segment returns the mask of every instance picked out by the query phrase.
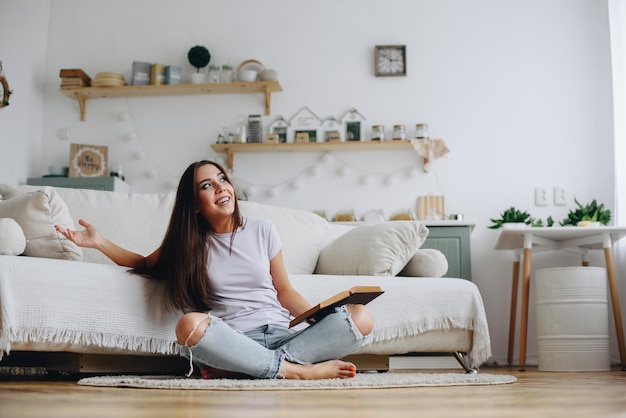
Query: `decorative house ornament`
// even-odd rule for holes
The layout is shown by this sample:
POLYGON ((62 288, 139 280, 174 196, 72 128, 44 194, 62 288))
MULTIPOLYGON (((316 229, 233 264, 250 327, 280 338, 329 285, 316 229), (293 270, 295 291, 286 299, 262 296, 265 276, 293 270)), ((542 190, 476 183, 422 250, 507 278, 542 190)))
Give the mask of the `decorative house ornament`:
POLYGON ((297 132, 296 135, 296 143, 308 143, 309 141, 309 136, 308 132, 297 132))
POLYGON ((343 127, 343 131, 345 132, 345 141, 364 141, 363 124, 365 120, 364 116, 359 113, 355 108, 350 109, 341 119, 343 127))
POLYGON ((107 166, 108 150, 108 146, 97 146, 81 144, 70 144, 70 151, 69 177, 100 177, 107 176, 108 170, 107 166))
POLYGON ((288 142, 288 129, 290 125, 282 116, 278 116, 276 120, 270 124, 269 129, 270 134, 278 134, 278 143, 284 143, 288 142))
POLYGON ((328 142, 342 142, 341 135, 339 132, 329 132, 326 137, 328 142))
POLYGON ((449 150, 442 139, 412 139, 411 143, 418 154, 423 157, 424 163, 424 172, 429 172, 431 168, 431 161, 449 154, 449 150))
POLYGON ((331 116, 323 121, 321 125, 322 134, 321 138, 323 142, 337 142, 341 141, 341 130, 342 126, 340 121, 339 121, 334 117, 331 116))
POLYGON ((401 76, 407 76, 406 55, 406 45, 380 45, 375 47, 375 75, 378 77, 401 76))
POLYGON ((266 143, 275 144, 279 143, 279 135, 275 133, 268 133, 266 136, 266 143))
POLYGON ((0 98, 1 96, 0 108, 4 107, 9 106, 9 98, 12 93, 13 92, 9 89, 9 85, 3 70, 2 65, 2 61, 0 61, 0 98))
POLYGON ((298 133, 308 133, 308 142, 322 142, 321 135, 317 135, 321 125, 321 119, 312 112, 309 108, 305 106, 290 120, 290 129, 292 133, 291 137, 292 141, 297 138, 298 133))

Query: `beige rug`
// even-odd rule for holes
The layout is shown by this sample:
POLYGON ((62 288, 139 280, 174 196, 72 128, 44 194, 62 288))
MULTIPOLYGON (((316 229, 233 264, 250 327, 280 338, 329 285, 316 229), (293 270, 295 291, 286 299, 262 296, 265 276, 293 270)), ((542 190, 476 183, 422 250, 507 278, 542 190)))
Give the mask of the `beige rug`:
POLYGON ((507 384, 516 382, 516 378, 510 375, 481 373, 475 374, 453 373, 358 373, 354 379, 332 379, 301 381, 295 380, 259 380, 237 379, 214 379, 206 380, 198 378, 188 378, 173 376, 104 376, 84 378, 78 381, 78 385, 106 387, 165 389, 220 390, 261 390, 265 391, 280 390, 320 390, 343 389, 370 389, 445 386, 480 385, 488 385, 507 384))

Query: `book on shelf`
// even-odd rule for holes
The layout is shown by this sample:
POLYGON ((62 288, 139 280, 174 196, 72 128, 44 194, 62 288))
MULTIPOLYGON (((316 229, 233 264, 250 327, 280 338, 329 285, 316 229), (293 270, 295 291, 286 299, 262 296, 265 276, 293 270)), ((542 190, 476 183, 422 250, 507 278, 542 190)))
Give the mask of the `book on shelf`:
POLYGON ((182 71, 181 67, 169 65, 165 67, 165 76, 164 83, 170 85, 177 84, 181 84, 182 75, 182 71))
POLYGON ((131 85, 150 85, 150 80, 152 63, 148 62, 134 61, 132 64, 132 70, 131 85))
POLYGON ((91 86, 91 78, 81 69, 61 69, 59 76, 63 79, 77 79, 81 80, 84 86, 91 86))
POLYGON ((87 87, 89 86, 84 83, 84 81, 77 77, 64 77, 66 78, 62 78, 61 87, 62 88, 76 88, 87 87))
POLYGON ((348 304, 367 304, 385 292, 378 286, 355 286, 322 301, 290 321, 290 328, 304 321, 311 322, 319 320, 330 313, 336 307, 348 304))
POLYGON ((150 77, 150 84, 153 85, 161 85, 165 83, 165 65, 156 63, 152 64, 151 68, 150 77))

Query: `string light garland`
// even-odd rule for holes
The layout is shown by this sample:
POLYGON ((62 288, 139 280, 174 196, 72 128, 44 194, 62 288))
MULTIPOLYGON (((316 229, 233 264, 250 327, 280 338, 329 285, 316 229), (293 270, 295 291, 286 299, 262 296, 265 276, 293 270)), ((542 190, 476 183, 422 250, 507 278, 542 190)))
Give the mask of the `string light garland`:
POLYGON ((127 110, 118 114, 118 121, 129 124, 130 128, 127 133, 122 136, 122 140, 138 148, 138 149, 128 155, 132 158, 123 160, 119 158, 118 163, 124 165, 130 165, 143 164, 149 166, 144 172, 145 178, 152 179, 157 179, 160 173, 168 179, 163 182, 164 187, 169 190, 175 189, 178 184, 178 178, 169 171, 157 165, 154 161, 150 154, 144 146, 135 123, 131 109, 131 104, 128 98, 126 100, 127 110))
POLYGON ((377 179, 380 184, 388 186, 392 186, 398 183, 402 179, 409 180, 413 180, 417 178, 419 173, 419 167, 412 166, 399 169, 394 172, 374 172, 362 169, 354 165, 348 163, 336 155, 329 151, 320 156, 311 166, 303 168, 300 172, 290 178, 274 184, 265 184, 255 183, 238 176, 237 173, 232 173, 231 177, 236 184, 242 189, 248 199, 259 201, 280 196, 283 192, 296 191, 301 189, 309 182, 314 180, 324 172, 328 171, 330 165, 334 162, 339 163, 340 167, 335 170, 338 177, 345 178, 358 177, 358 181, 361 185, 366 186, 374 184, 377 179))

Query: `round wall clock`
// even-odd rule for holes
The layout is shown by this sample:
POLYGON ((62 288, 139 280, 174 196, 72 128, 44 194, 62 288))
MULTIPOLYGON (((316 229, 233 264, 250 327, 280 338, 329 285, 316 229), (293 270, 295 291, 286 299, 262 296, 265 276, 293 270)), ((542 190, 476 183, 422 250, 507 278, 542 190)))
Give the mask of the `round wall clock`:
POLYGON ((382 76, 407 76, 406 55, 406 45, 381 45, 375 47, 375 75, 379 77, 382 76))

